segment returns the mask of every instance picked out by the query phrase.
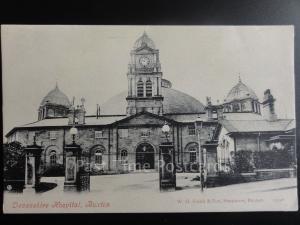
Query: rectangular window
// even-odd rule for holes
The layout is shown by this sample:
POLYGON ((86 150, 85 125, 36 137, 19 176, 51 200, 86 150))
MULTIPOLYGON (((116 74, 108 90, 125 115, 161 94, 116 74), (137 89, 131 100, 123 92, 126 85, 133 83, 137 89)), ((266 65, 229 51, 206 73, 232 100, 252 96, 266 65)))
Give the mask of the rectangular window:
POLYGON ((188 126, 188 131, 189 135, 196 135, 195 125, 193 124, 189 125, 188 126))
POLYGON ((141 131, 141 137, 149 137, 150 135, 150 130, 145 130, 141 131))
POLYGON ((56 131, 50 131, 49 136, 50 136, 50 140, 54 140, 58 137, 56 137, 57 135, 56 131))
POLYGON ((29 143, 33 142, 34 138, 35 135, 36 137, 36 133, 34 132, 29 132, 28 135, 28 139, 29 143))
POLYGON ((119 129, 119 132, 120 138, 127 138, 128 136, 128 129, 119 129))
POLYGON ((104 132, 102 131, 95 131, 95 139, 103 138, 104 136, 104 132))

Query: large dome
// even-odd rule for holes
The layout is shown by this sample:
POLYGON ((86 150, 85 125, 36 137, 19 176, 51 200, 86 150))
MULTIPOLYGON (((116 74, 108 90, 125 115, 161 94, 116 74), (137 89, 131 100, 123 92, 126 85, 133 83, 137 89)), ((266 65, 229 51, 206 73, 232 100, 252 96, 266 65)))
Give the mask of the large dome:
MULTIPOLYGON (((205 111, 204 106, 201 102, 194 98, 184 93, 170 88, 162 87, 162 94, 164 98, 163 103, 163 108, 164 114, 171 114, 192 113, 200 113, 205 111)), ((108 101, 101 105, 101 114, 108 115, 122 115, 126 114, 127 100, 126 102, 127 92, 128 91, 124 91, 108 100, 108 101)))
POLYGON ((61 105, 69 107, 71 105, 69 100, 67 96, 61 91, 59 89, 57 85, 56 86, 56 87, 47 94, 43 99, 41 103, 41 106, 48 104, 61 105))
POLYGON ((241 100, 245 99, 250 98, 257 100, 258 100, 258 98, 254 91, 243 83, 241 80, 240 78, 238 83, 231 89, 226 98, 224 101, 226 103, 228 103, 237 100, 241 100))
POLYGON ((134 45, 134 50, 138 49, 142 47, 147 46, 152 49, 155 49, 155 45, 152 39, 150 39, 146 33, 145 31, 142 36, 136 40, 136 41, 134 45))

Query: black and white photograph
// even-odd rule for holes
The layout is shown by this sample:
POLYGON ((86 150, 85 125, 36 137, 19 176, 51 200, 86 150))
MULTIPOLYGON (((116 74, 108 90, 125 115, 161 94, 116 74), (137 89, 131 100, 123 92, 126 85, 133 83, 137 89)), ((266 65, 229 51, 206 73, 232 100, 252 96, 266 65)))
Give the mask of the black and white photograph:
POLYGON ((3 207, 4 213, 101 213, 200 212, 298 211, 297 180, 297 164, 294 67, 294 25, 270 26, 208 26, 92 25, 1 25, 3 108, 3 128, 4 190, 3 207))

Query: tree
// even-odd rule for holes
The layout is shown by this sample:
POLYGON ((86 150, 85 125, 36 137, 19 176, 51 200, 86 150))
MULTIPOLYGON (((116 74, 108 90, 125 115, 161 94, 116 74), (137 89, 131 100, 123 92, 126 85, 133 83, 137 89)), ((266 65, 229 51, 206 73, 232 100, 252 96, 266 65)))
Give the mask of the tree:
POLYGON ((3 153, 4 159, 3 157, 4 173, 4 178, 9 179, 13 179, 22 178, 24 177, 25 169, 25 154, 24 147, 18 142, 10 142, 12 143, 7 143, 3 144, 3 153))

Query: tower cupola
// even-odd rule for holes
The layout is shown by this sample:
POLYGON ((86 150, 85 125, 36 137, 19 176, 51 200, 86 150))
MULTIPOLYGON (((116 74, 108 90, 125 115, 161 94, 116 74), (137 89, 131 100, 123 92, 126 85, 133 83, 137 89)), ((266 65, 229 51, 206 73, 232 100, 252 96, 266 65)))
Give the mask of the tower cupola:
POLYGON ((163 113, 163 109, 162 82, 162 76, 161 67, 159 59, 159 51, 156 47, 152 39, 144 32, 141 37, 138 38, 134 44, 133 49, 130 53, 130 62, 128 66, 127 78, 128 80, 128 94, 126 98, 127 102, 127 115, 132 115, 142 111, 145 111, 160 115, 163 113))
POLYGON ((47 118, 56 117, 63 117, 67 116, 69 108, 71 105, 69 100, 67 96, 59 89, 57 83, 55 87, 55 88, 48 93, 43 99, 41 102, 39 109, 38 118, 40 120, 47 118))
POLYGON ((242 82, 241 78, 239 77, 238 83, 230 90, 227 96, 224 101, 223 106, 224 104, 224 113, 245 113, 245 112, 257 114, 261 115, 260 104, 258 98, 254 91, 252 89, 242 82))

